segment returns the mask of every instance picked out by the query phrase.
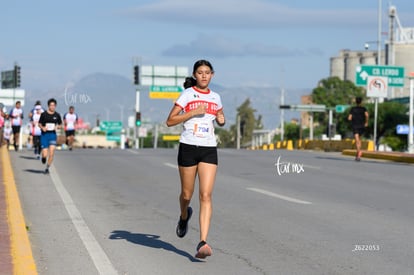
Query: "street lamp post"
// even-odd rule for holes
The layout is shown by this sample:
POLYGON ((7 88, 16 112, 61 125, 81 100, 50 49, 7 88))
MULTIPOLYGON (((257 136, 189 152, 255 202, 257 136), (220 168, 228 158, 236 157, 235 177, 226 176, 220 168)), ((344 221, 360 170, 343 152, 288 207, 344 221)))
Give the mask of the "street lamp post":
POLYGON ((414 153, 414 142, 413 138, 414 136, 413 131, 414 133, 413 124, 413 104, 414 98, 413 100, 414 94, 414 72, 412 72, 409 74, 410 84, 410 89, 409 108, 409 125, 408 144, 408 150, 410 154, 414 153))
MULTIPOLYGON (((378 0, 378 37, 377 42, 378 40, 377 47, 377 65, 381 65, 381 34, 382 30, 381 25, 381 19, 382 5, 382 1, 378 0)), ((378 150, 377 149, 377 127, 378 107, 378 97, 375 97, 375 101, 374 120, 374 131, 373 135, 374 143, 374 151, 378 150)))

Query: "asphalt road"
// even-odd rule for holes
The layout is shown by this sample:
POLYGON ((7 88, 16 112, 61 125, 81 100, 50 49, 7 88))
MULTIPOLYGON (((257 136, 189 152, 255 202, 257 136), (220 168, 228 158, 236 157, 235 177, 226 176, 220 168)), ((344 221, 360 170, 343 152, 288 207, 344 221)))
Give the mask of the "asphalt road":
POLYGON ((198 218, 198 197, 196 192, 192 204, 196 214, 190 222, 190 231, 183 240, 175 236, 175 228, 179 214, 178 206, 179 180, 176 164, 176 150, 170 149, 112 150, 100 149, 80 149, 72 151, 58 151, 50 175, 43 175, 43 166, 30 151, 10 152, 16 182, 28 228, 34 256, 39 274, 275 274, 412 274, 414 267, 414 199, 413 165, 367 160, 356 162, 352 158, 335 153, 325 153, 301 151, 271 151, 219 150, 219 167, 213 197, 213 217, 208 241, 213 249, 213 255, 202 262, 194 258, 199 233, 198 218))

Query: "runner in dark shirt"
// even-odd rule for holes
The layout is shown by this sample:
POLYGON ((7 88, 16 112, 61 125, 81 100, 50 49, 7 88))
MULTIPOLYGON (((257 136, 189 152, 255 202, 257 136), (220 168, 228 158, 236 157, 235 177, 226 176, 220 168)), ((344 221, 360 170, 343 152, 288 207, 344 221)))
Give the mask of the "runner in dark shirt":
POLYGON ((48 110, 42 113, 39 120, 39 126, 42 131, 41 139, 42 157, 42 163, 45 164, 47 159, 47 163, 46 167, 45 174, 49 174, 49 168, 51 165, 54 157, 54 153, 57 143, 57 137, 56 130, 61 128, 62 124, 62 120, 60 114, 55 111, 56 107, 56 100, 52 98, 48 102, 48 110), (46 158, 49 154, 49 159, 46 158))
POLYGON ((368 120, 369 116, 366 108, 362 106, 361 105, 362 101, 362 97, 357 97, 356 100, 356 106, 352 107, 349 114, 348 119, 351 123, 352 128, 356 144, 357 151, 355 160, 359 162, 362 155, 361 146, 361 135, 364 133, 365 129, 368 125, 368 120))

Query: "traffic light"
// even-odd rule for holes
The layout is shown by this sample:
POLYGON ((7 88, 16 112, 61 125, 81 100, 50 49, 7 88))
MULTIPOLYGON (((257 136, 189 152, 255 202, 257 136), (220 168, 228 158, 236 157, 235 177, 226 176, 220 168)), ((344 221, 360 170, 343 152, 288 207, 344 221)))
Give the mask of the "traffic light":
POLYGON ((139 85, 140 84, 139 77, 139 66, 137 65, 135 66, 134 67, 134 83, 135 85, 139 85))
POLYGON ((136 126, 139 127, 141 126, 141 113, 140 112, 136 112, 136 126))
POLYGON ((328 124, 327 134, 328 138, 333 138, 336 134, 336 124, 330 124, 329 126, 328 124))
POLYGON ((15 64, 14 71, 14 82, 15 80, 14 86, 15 88, 20 87, 21 83, 21 77, 20 70, 21 70, 20 66, 16 65, 15 64))

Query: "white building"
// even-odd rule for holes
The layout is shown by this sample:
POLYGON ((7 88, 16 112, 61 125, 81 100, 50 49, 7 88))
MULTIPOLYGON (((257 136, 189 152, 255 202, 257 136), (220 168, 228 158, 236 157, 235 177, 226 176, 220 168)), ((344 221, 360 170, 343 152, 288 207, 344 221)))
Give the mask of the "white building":
MULTIPOLYGON (((414 72, 414 27, 406 28, 402 27, 397 15, 395 7, 390 7, 389 12, 389 36, 387 41, 385 41, 385 48, 381 52, 381 56, 380 65, 386 65, 404 67, 406 77, 410 72, 414 72)), ((330 76, 336 76, 343 80, 348 80, 355 83, 356 71, 357 65, 373 65, 378 64, 378 55, 377 51, 371 50, 368 49, 368 45, 366 45, 366 50, 355 51, 346 49, 339 52, 339 55, 330 59, 330 76)), ((402 97, 407 97, 409 94, 409 81, 407 77, 403 88, 393 88, 389 90, 389 98, 402 97)))

